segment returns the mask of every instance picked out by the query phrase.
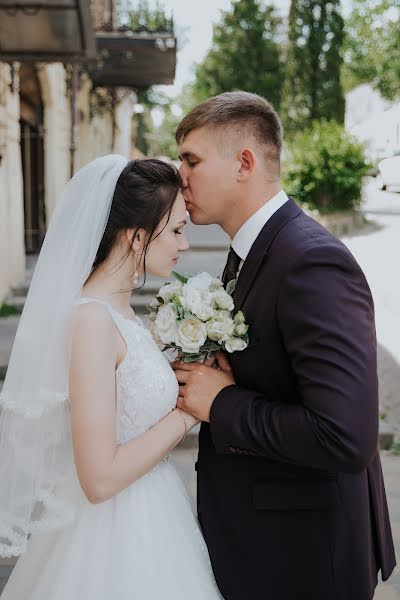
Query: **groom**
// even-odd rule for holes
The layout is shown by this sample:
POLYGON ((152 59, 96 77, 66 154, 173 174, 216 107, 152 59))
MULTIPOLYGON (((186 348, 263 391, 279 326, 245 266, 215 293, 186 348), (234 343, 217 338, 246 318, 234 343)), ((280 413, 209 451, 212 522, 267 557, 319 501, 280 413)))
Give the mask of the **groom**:
POLYGON ((191 219, 196 225, 218 223, 232 240, 223 280, 238 278, 234 298, 236 310, 243 310, 249 325, 250 343, 246 350, 232 354, 230 365, 223 355, 218 358, 220 370, 197 364, 174 364, 180 385, 179 406, 203 421, 199 438, 198 477, 198 512, 218 585, 225 600, 372 600, 379 569, 386 580, 394 569, 395 559, 378 448, 378 396, 374 310, 370 290, 360 267, 344 245, 303 212, 280 187, 281 124, 271 105, 260 96, 236 91, 211 98, 195 108, 180 123, 176 136, 179 144, 184 193, 191 219))

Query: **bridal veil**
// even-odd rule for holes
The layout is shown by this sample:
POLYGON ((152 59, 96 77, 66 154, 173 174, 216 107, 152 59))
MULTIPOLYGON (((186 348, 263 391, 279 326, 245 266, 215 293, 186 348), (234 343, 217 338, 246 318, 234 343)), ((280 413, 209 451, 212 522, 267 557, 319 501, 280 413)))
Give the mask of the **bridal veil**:
POLYGON ((0 556, 17 556, 24 552, 29 534, 62 526, 74 516, 73 505, 57 491, 73 465, 68 399, 69 351, 72 313, 85 281, 89 275, 106 226, 117 181, 128 160, 117 155, 108 155, 93 161, 83 168, 71 179, 55 209, 38 261, 18 328, 0 401, 0 556))

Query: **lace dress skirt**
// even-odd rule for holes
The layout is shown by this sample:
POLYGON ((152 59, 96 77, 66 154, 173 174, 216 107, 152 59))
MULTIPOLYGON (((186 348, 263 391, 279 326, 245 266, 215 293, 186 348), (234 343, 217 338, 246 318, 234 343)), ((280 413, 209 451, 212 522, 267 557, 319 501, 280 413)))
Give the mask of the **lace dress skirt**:
POLYGON ((77 486, 74 493, 81 494, 81 507, 74 522, 63 529, 43 534, 35 534, 29 539, 27 552, 20 557, 0 600, 119 600, 216 600, 221 598, 214 580, 206 547, 186 489, 172 461, 166 458, 159 466, 113 498, 103 503, 91 505, 77 486))

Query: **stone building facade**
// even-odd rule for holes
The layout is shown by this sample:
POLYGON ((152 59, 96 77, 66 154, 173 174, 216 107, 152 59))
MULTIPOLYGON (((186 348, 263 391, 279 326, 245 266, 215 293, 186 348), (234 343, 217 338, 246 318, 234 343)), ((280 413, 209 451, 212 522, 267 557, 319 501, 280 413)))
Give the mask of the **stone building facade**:
MULTIPOLYGON (((59 63, 15 63, 11 65, 0 62, 0 305, 6 300, 10 291, 24 280, 26 255, 38 253, 50 218, 62 190, 72 173, 91 160, 106 153, 117 152, 129 158, 133 155, 132 140, 132 123, 136 98, 131 88, 102 88, 94 87, 88 73, 82 65, 76 66, 74 75, 72 66, 59 63), (75 100, 73 96, 73 76, 75 76, 75 100)), ((115 20, 115 1, 103 0, 91 0, 93 27, 95 31, 115 20)))

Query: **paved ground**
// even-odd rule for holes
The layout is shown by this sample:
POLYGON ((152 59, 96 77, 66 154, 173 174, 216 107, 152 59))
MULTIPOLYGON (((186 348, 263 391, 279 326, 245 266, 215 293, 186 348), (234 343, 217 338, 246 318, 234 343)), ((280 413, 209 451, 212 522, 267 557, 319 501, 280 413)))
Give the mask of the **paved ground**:
POLYGON ((6 318, 0 318, 0 368, 6 366, 8 363, 11 352, 12 346, 19 320, 19 317, 8 317, 6 318))
POLYGON ((348 246, 360 263, 368 279, 375 301, 377 333, 380 349, 381 402, 382 410, 400 435, 400 285, 400 279, 397 275, 398 271, 399 240, 400 236, 400 193, 380 192, 376 187, 376 182, 372 178, 365 189, 364 209, 367 217, 376 225, 375 231, 368 232, 343 240, 348 246))
POLYGON ((381 414, 400 437, 400 280, 399 276, 400 204, 400 193, 378 191, 375 179, 371 179, 365 188, 363 208, 367 217, 374 226, 343 240, 352 252, 362 267, 369 283, 375 302, 377 336, 379 345, 378 352, 380 383, 380 394, 381 414))
MULTIPOLYGON (((397 556, 400 563, 400 457, 384 452, 381 455, 388 496, 388 499, 397 556)), ((196 484, 196 477, 194 469, 194 464, 197 454, 197 449, 186 450, 182 450, 178 448, 172 454, 191 493, 194 502, 195 502, 196 484)), ((380 583, 375 593, 374 600, 400 600, 400 564, 389 580, 384 583, 380 583)))

